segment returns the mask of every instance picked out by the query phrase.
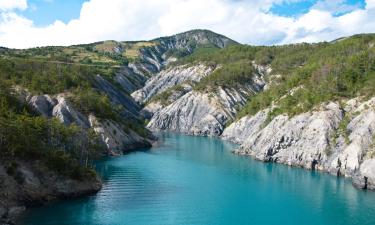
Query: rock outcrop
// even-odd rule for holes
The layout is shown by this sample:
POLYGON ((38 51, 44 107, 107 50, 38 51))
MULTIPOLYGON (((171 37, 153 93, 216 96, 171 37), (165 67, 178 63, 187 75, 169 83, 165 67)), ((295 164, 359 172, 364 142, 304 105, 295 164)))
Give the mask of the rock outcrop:
POLYGON ((219 136, 223 131, 227 122, 233 119, 237 112, 238 106, 245 104, 247 98, 252 94, 258 91, 262 88, 257 85, 250 85, 237 89, 233 88, 229 89, 219 87, 216 92, 206 92, 192 91, 184 95, 171 104, 156 112, 151 119, 147 127, 152 130, 165 130, 178 132, 187 134, 207 136, 219 136))
MULTIPOLYGON (((45 95, 33 96, 29 94, 25 98, 27 102, 36 112, 45 117, 49 118, 54 117, 58 119, 66 125, 75 124, 85 129, 92 128, 100 137, 103 142, 107 146, 108 154, 120 154, 122 152, 144 147, 150 147, 152 140, 142 137, 132 130, 125 127, 117 122, 109 120, 100 121, 93 115, 84 115, 78 111, 69 103, 67 94, 60 94, 55 96, 45 95)), ((120 97, 123 97, 121 93, 117 93, 113 98, 119 98, 118 102, 126 101, 120 97)))
POLYGON ((150 130, 162 130, 171 131, 194 135, 207 136, 220 136, 228 122, 234 119, 240 107, 244 105, 249 97, 261 91, 265 85, 264 76, 267 72, 267 68, 256 67, 257 72, 253 74, 251 82, 240 84, 235 87, 212 87, 205 90, 194 90, 194 84, 214 72, 215 69, 221 66, 211 67, 202 64, 190 66, 182 66, 158 73, 160 74, 149 81, 144 88, 132 94, 132 96, 141 102, 148 99, 157 93, 168 94, 163 96, 163 103, 159 100, 151 101, 144 109, 145 114, 151 116, 150 121, 147 126, 150 130), (181 88, 175 89, 179 84, 181 88))
POLYGON ((160 43, 162 47, 163 47, 169 50, 172 49, 185 50, 189 53, 192 53, 197 47, 202 46, 214 46, 219 48, 223 48, 229 45, 238 44, 238 43, 222 35, 213 32, 208 30, 197 30, 193 30, 168 37, 164 37, 153 40, 160 43))
POLYGON ((349 177, 353 178, 353 182, 357 187, 374 189, 375 173, 374 158, 375 112, 375 98, 364 102, 354 99, 347 102, 344 107, 340 107, 339 103, 333 102, 323 105, 313 111, 290 117, 286 115, 280 115, 269 121, 266 120, 267 110, 260 112, 253 116, 247 116, 229 126, 224 132, 222 138, 241 144, 236 153, 243 155, 249 155, 259 160, 275 162, 309 169, 325 171, 335 175, 349 177))
POLYGON ((140 72, 137 73, 129 67, 124 67, 115 75, 114 79, 122 88, 122 89, 128 93, 131 93, 139 89, 143 86, 147 79, 147 77, 140 72))
POLYGON ((210 74, 214 71, 215 67, 211 66, 207 66, 203 64, 197 65, 184 65, 170 68, 162 71, 148 80, 143 88, 132 93, 132 97, 139 103, 144 103, 154 96, 165 91, 170 88, 188 81, 194 82, 198 82, 204 77, 210 74))
POLYGON ((246 116, 237 121, 234 122, 226 128, 221 136, 222 139, 238 144, 242 144, 248 137, 253 135, 262 129, 262 127, 266 120, 268 115, 268 110, 264 110, 259 112, 255 115, 253 116, 246 116))
POLYGON ((30 104, 35 111, 41 115, 48 118, 55 117, 59 119, 63 124, 68 125, 74 123, 84 128, 89 128, 89 123, 86 117, 82 114, 74 109, 72 105, 66 100, 67 96, 64 94, 60 94, 54 97, 48 95, 44 95, 34 96, 28 95, 25 100, 30 104))
POLYGON ((94 130, 100 137, 107 147, 109 154, 114 155, 119 155, 126 151, 142 148, 150 147, 150 140, 146 139, 135 132, 129 128, 126 133, 124 129, 120 124, 110 120, 99 121, 93 114, 89 116, 90 125, 94 130))
POLYGON ((0 191, 0 224, 13 224, 17 218, 27 207, 41 205, 51 200, 81 196, 95 193, 101 189, 102 184, 99 178, 94 176, 78 180, 60 175, 48 169, 37 161, 24 161, 18 160, 12 162, 12 170, 8 169, 11 162, 4 161, 0 161, 0 191), (14 164, 16 164, 17 168, 14 168, 14 164))
POLYGON ((139 112, 141 108, 129 95, 124 92, 120 90, 114 85, 110 82, 105 79, 102 76, 98 75, 95 78, 95 87, 99 90, 106 94, 114 105, 119 105, 123 106, 123 110, 122 115, 126 119, 135 121, 141 119, 139 112))

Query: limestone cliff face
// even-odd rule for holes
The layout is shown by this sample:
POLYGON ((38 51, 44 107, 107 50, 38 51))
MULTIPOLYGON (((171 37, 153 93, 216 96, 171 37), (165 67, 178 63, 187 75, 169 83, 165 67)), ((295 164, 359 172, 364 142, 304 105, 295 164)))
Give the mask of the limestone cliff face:
POLYGON ((252 116, 246 116, 237 121, 233 123, 224 130, 222 135, 221 136, 222 139, 230 141, 237 144, 242 144, 249 136, 253 135, 259 131, 262 127, 267 118, 268 112, 270 110, 265 110, 258 112, 256 115, 252 116))
POLYGON ((142 137, 134 131, 129 128, 126 132, 121 124, 120 124, 110 120, 106 120, 102 121, 98 120, 94 115, 90 115, 88 119, 89 119, 90 125, 99 136, 104 143, 107 147, 109 154, 114 155, 121 155, 124 151, 142 148, 150 147, 150 141, 146 138, 142 137))
POLYGON ((34 108, 37 113, 48 118, 54 117, 58 119, 63 123, 67 125, 73 124, 73 123, 86 129, 93 128, 106 146, 109 154, 120 154, 124 151, 132 150, 138 148, 151 146, 151 141, 146 138, 142 137, 138 134, 130 129, 128 129, 125 133, 124 126, 114 121, 108 120, 100 121, 92 114, 88 116, 84 115, 75 109, 69 102, 66 94, 60 94, 56 96, 43 95, 35 96, 28 95, 25 100, 34 108))
POLYGON ((79 112, 75 110, 71 104, 66 100, 67 96, 64 94, 60 94, 53 97, 49 95, 41 95, 37 96, 27 95, 26 100, 33 108, 36 111, 41 115, 48 118, 52 117, 56 117, 61 122, 67 125, 74 123, 85 128, 89 128, 89 122, 85 116, 79 112))
POLYGON ((270 161, 295 166, 326 171, 336 175, 340 175, 353 178, 354 184, 361 188, 375 189, 375 179, 373 154, 374 150, 375 118, 375 98, 368 101, 361 101, 354 99, 347 102, 343 108, 338 103, 332 102, 321 106, 314 111, 305 113, 291 117, 285 115, 281 115, 276 117, 266 124, 267 109, 253 116, 247 116, 232 124, 223 132, 222 138, 241 144, 240 148, 235 152, 242 155, 248 155, 263 161, 270 161), (344 124, 344 130, 339 130, 344 124))
MULTIPOLYGON (((131 93, 143 86, 146 80, 162 70, 171 62, 176 61, 178 56, 185 56, 191 54, 200 47, 205 46, 209 46, 219 48, 223 48, 231 45, 238 44, 238 43, 226 37, 207 30, 194 30, 186 32, 167 37, 161 37, 150 41, 155 44, 154 45, 139 49, 139 54, 140 60, 135 63, 131 63, 126 67, 127 71, 123 69, 120 73, 120 80, 121 78, 121 73, 129 80, 130 78, 130 83, 126 81, 126 90, 131 93), (134 76, 130 76, 128 75, 134 73, 136 80, 134 86, 134 76)), ((125 84, 122 80, 119 82, 125 84)))
POLYGON ((184 65, 170 68, 162 71, 148 80, 143 88, 132 93, 132 97, 139 103, 144 103, 154 96, 163 92, 170 88, 188 81, 194 82, 198 82, 204 77, 210 74, 214 71, 215 67, 211 66, 207 66, 203 64, 197 65, 184 65))
POLYGON ((214 92, 206 92, 192 91, 184 95, 171 104, 158 111, 154 114, 147 127, 152 130, 165 130, 179 132, 189 134, 207 136, 219 136, 224 129, 227 122, 233 119, 237 112, 238 107, 244 104, 249 95, 256 92, 261 88, 257 85, 250 85, 237 89, 233 88, 229 89, 220 87, 214 92))
POLYGON ((95 78, 95 87, 107 95, 113 104, 123 106, 123 110, 121 115, 125 118, 129 120, 137 120, 141 119, 139 112, 141 108, 129 95, 118 88, 113 84, 102 77, 102 76, 98 75, 95 78))
POLYGON ((214 67, 201 64, 197 65, 186 65, 163 71, 149 81, 144 88, 136 92, 131 95, 139 102, 145 101, 158 93, 164 93, 169 92, 168 97, 163 96, 163 103, 159 100, 149 102, 144 109, 145 113, 151 117, 147 127, 152 130, 173 131, 188 134, 206 136, 220 136, 228 122, 234 119, 237 113, 239 108, 245 104, 248 98, 262 90, 265 84, 264 77, 267 68, 257 68, 257 72, 253 76, 252 81, 232 88, 224 87, 217 87, 199 91, 194 90, 194 84, 200 81, 203 77, 210 76, 218 66, 214 67), (179 84, 183 84, 178 90, 170 89, 179 84))

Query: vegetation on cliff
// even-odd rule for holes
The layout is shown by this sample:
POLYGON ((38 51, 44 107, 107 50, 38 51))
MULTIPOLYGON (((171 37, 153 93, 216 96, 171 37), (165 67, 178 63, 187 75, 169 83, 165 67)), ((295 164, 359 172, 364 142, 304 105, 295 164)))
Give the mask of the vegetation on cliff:
POLYGON ((233 45, 223 49, 207 48, 201 48, 191 55, 178 60, 175 64, 189 64, 202 63, 220 65, 221 67, 194 87, 200 91, 219 86, 234 87, 250 82, 255 70, 254 65, 270 66, 273 70, 265 79, 269 80, 270 86, 267 90, 249 98, 248 102, 239 114, 239 118, 247 114, 254 114, 260 110, 270 106, 276 100, 280 99, 271 115, 286 113, 291 115, 308 111, 320 103, 330 100, 336 100, 361 96, 370 96, 375 94, 375 35, 371 34, 359 35, 336 41, 311 44, 304 43, 279 46, 261 46, 257 47, 244 45, 233 45))
POLYGON ((267 56, 271 61, 263 61, 263 63, 271 64, 273 70, 272 74, 280 74, 282 77, 273 85, 267 90, 249 99, 248 103, 243 109, 239 116, 246 114, 253 114, 266 107, 268 107, 276 100, 277 108, 270 114, 274 116, 284 113, 292 115, 308 111, 320 103, 332 100, 346 99, 361 96, 371 96, 375 95, 375 50, 374 46, 375 40, 375 35, 358 35, 337 42, 317 44, 304 44, 266 48, 262 54, 267 56))
POLYGON ((85 131, 76 125, 66 126, 62 124, 56 119, 48 119, 35 115, 29 107, 21 103, 12 95, 7 83, 0 80, 0 156, 3 161, 9 162, 8 171, 10 174, 14 169, 15 164, 13 163, 16 159, 39 160, 47 167, 61 174, 78 179, 95 175, 95 173, 91 170, 93 159, 99 154, 102 149, 98 138, 91 130, 85 131))

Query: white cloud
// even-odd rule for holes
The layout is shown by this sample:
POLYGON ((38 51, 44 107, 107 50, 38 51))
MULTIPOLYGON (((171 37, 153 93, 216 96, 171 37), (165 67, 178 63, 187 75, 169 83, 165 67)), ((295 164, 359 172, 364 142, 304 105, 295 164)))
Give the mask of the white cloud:
POLYGON ((0 0, 0 10, 4 11, 16 9, 25 10, 27 7, 27 0, 0 0))
POLYGON ((313 9, 327 11, 332 13, 333 14, 341 14, 350 12, 356 9, 360 8, 360 3, 354 4, 350 4, 350 5, 345 3, 345 0, 320 0, 311 8, 313 9))
POLYGON ((326 5, 318 5, 314 7, 307 13, 297 18, 284 17, 271 14, 269 10, 272 4, 280 4, 284 2, 296 2, 300 0, 179 0, 91 0, 83 3, 79 18, 66 23, 57 20, 52 24, 42 27, 35 26, 32 21, 15 13, 12 9, 24 9, 28 6, 26 1, 16 0, 8 1, 0 0, 0 10, 3 2, 14 2, 13 6, 8 5, 6 10, 0 13, 0 45, 18 48, 51 45, 66 45, 91 42, 110 39, 119 40, 133 40, 148 39, 173 34, 191 29, 202 28, 209 29, 228 36, 240 42, 252 44, 273 44, 297 42, 313 42, 332 39, 357 33, 364 33, 375 32, 375 0, 367 0, 366 9, 357 9, 342 16, 334 16, 332 10, 343 10, 347 12, 347 8, 339 8, 340 4, 326 5))

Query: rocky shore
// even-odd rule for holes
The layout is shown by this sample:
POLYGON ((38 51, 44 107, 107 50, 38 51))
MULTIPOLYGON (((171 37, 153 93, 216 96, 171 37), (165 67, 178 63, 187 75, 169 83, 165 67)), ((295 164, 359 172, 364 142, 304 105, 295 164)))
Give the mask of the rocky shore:
POLYGON ((342 105, 336 102, 325 104, 312 111, 291 117, 284 115, 277 116, 270 121, 266 120, 268 110, 262 111, 253 116, 247 116, 231 124, 221 135, 223 139, 235 142, 242 145, 234 152, 241 155, 247 155, 259 160, 267 162, 273 162, 328 172, 336 176, 342 176, 351 178, 355 186, 362 189, 375 189, 375 161, 374 157, 375 113, 375 98, 365 101, 358 98, 349 100, 342 105))
POLYGON ((0 161, 0 189, 2 190, 0 194, 0 224, 14 224, 18 217, 24 212, 27 207, 38 206, 44 205, 46 203, 54 200, 70 198, 93 194, 97 192, 101 189, 102 185, 100 178, 95 175, 90 176, 80 179, 75 179, 59 175, 45 167, 37 161, 31 162, 27 162, 23 160, 15 160, 9 166, 9 162, 5 161, 0 161))

